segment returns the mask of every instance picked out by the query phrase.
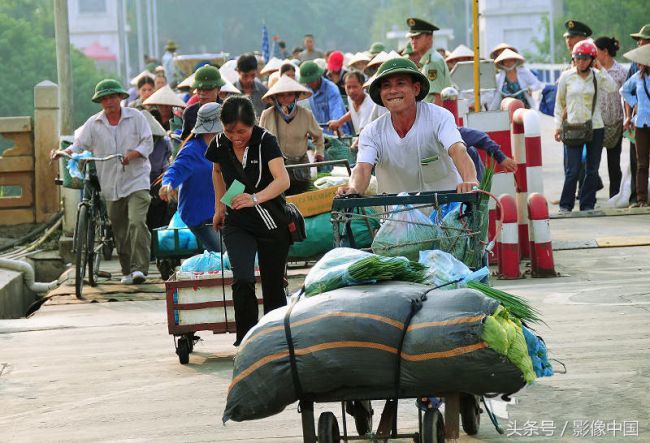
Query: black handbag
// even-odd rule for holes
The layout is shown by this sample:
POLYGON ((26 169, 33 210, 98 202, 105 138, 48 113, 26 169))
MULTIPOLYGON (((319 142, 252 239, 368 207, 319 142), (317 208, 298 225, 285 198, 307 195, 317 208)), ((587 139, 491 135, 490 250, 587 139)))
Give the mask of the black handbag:
POLYGON ((288 226, 292 244, 304 241, 307 237, 304 218, 298 208, 292 203, 286 203, 285 209, 289 221, 288 226))
MULTIPOLYGON (((583 123, 576 123, 572 124, 567 121, 567 112, 565 107, 563 115, 563 119, 561 127, 561 139, 564 144, 572 146, 581 146, 592 141, 593 137, 593 124, 591 119, 590 119, 583 123)), ((597 101, 597 88, 596 73, 592 71, 594 87, 594 96, 592 104, 592 119, 594 113, 597 101)))

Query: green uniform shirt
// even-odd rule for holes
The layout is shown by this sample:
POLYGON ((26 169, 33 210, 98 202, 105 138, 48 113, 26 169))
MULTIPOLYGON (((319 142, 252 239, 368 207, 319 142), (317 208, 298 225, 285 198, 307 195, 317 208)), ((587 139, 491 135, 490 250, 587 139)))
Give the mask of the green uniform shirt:
POLYGON ((440 94, 444 88, 452 86, 452 84, 449 71, 444 59, 442 57, 433 47, 429 52, 422 57, 420 61, 421 71, 428 78, 430 85, 429 95, 424 100, 427 102, 432 102, 431 94, 440 94))

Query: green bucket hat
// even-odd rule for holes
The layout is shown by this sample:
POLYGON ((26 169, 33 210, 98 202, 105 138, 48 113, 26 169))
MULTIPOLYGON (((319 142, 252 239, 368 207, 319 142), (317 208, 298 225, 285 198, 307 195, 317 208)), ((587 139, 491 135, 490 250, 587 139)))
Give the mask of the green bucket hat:
POLYGON ((165 50, 173 52, 174 51, 178 48, 176 44, 173 40, 168 40, 165 47, 165 50))
POLYGON ((125 98, 129 97, 128 91, 124 90, 120 82, 116 80, 112 79, 105 79, 96 84, 95 92, 92 98, 92 102, 99 103, 103 97, 115 94, 119 94, 125 98))
POLYGON ((369 52, 374 55, 386 50, 385 45, 381 42, 373 42, 369 49, 369 52))
POLYGON ((223 87, 225 85, 225 81, 222 78, 219 71, 216 67, 207 65, 197 69, 195 75, 194 80, 191 87, 193 89, 200 89, 205 90, 219 88, 223 87))
POLYGON ((404 58, 394 58, 383 63, 378 69, 374 79, 369 86, 369 94, 372 100, 378 105, 383 106, 380 94, 380 86, 382 79, 397 74, 408 74, 412 76, 420 82, 421 88, 420 92, 416 98, 416 101, 420 101, 426 97, 430 89, 430 85, 427 77, 418 70, 416 65, 411 60, 404 58))
POLYGON ((631 37, 636 40, 643 39, 650 39, 650 24, 647 24, 642 27, 638 33, 636 33, 630 34, 631 37))
POLYGON ((324 74, 325 70, 321 68, 313 61, 306 61, 300 65, 299 74, 300 79, 300 83, 307 84, 316 81, 324 74))

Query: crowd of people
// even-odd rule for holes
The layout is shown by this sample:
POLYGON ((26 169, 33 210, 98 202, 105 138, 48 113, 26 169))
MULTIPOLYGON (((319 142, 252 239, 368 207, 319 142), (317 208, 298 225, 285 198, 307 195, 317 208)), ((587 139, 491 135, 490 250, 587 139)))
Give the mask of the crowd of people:
MULTIPOLYGON (((265 313, 285 303, 283 278, 291 239, 288 229, 291 217, 283 196, 307 191, 310 177, 308 168, 287 170, 285 166, 324 160, 326 138, 350 134, 358 158, 348 184, 339 189, 339 194, 366 192, 372 174, 377 178, 379 192, 390 193, 447 190, 470 192, 477 188, 484 167, 476 149, 483 150, 507 171, 516 172, 517 166, 484 131, 458 127, 454 115, 443 107, 443 96, 453 91, 452 73, 461 63, 473 60, 471 50, 462 46, 449 53, 432 45, 436 26, 420 18, 407 18, 409 43, 400 52, 390 51, 379 41, 357 54, 317 50, 314 35, 306 34, 301 48, 285 54, 286 60, 272 59, 265 63, 254 53, 241 54, 234 62, 234 74, 207 63, 199 63, 188 78, 181 79, 174 61, 177 44, 168 41, 160 66, 151 66, 132 81, 132 91, 127 91, 114 79, 98 83, 93 101, 100 103, 103 110, 89 119, 77 133, 71 152, 86 149, 98 155, 124 153, 122 165, 104 165, 97 171, 103 195, 107 201, 125 283, 142 283, 147 277, 150 253, 150 230, 169 222, 169 202, 177 198, 178 215, 208 250, 220 251, 225 243, 233 272, 233 293, 239 342, 258 319, 255 292, 255 259, 258 255, 265 313), (227 204, 221 199, 237 181, 245 188, 227 204), (180 141, 179 150, 173 149, 169 136, 180 141)), ((647 206, 649 143, 648 47, 631 58, 636 62, 628 72, 615 59, 620 43, 610 36, 591 40, 591 28, 577 21, 568 20, 565 38, 572 62, 558 80, 555 104, 555 139, 564 142, 565 180, 559 211, 572 211, 578 190, 581 211, 594 209, 597 191, 602 185, 598 172, 603 144, 607 147, 611 195, 618 192, 621 180, 620 160, 623 131, 635 127, 636 146, 632 148, 636 178, 635 206, 647 206)), ((490 55, 497 70, 496 89, 481 95, 481 105, 487 110, 498 109, 504 97, 518 98, 526 108, 537 109, 536 95, 546 86, 525 66, 525 59, 511 44, 499 44, 490 55)), ((650 24, 631 36, 642 46, 650 42, 650 24)))

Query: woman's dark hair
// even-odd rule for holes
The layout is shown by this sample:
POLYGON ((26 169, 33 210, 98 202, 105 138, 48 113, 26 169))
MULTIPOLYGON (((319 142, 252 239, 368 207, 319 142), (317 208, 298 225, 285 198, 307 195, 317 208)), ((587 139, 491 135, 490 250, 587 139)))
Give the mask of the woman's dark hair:
POLYGON ((606 37, 602 36, 604 37, 600 37, 594 41, 596 47, 602 50, 607 50, 608 54, 612 57, 616 56, 617 52, 620 48, 620 42, 614 37, 606 37))
POLYGON ((290 63, 285 63, 281 66, 280 71, 280 75, 284 75, 286 72, 291 71, 296 72, 296 67, 294 64, 290 63))
POLYGON ((254 54, 244 54, 240 56, 237 60, 237 71, 242 73, 246 73, 258 69, 258 63, 257 59, 254 54))
POLYGON ((252 102, 247 96, 235 95, 227 98, 223 103, 221 109, 221 121, 224 126, 240 122, 247 126, 254 126, 256 122, 255 112, 252 102))
POLYGON ((137 87, 138 91, 143 85, 148 84, 152 86, 155 86, 154 79, 148 76, 143 76, 138 80, 137 87))

